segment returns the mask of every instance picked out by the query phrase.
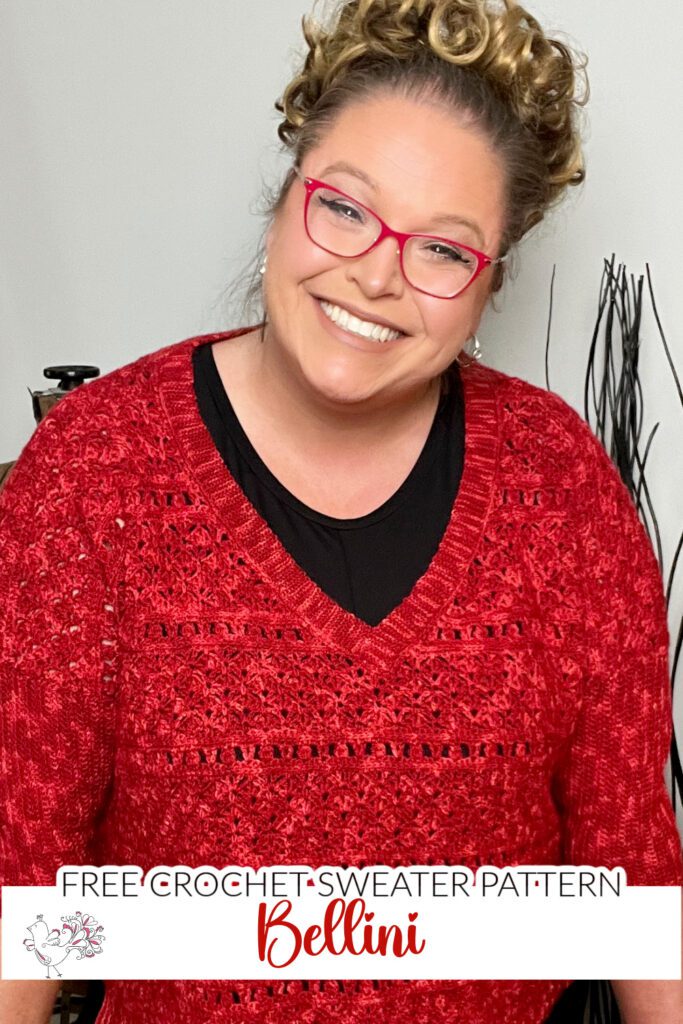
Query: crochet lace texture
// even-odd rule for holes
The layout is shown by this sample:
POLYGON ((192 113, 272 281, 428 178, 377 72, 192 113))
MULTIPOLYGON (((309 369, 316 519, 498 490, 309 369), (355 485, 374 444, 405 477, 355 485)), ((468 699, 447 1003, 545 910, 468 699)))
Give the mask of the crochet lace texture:
MULTIPOLYGON (((50 885, 60 864, 214 864, 469 865, 563 864, 623 866, 632 885, 683 885, 681 845, 663 774, 671 738, 668 633, 662 582, 652 547, 617 471, 583 419, 557 395, 479 364, 462 369, 467 428, 464 473, 448 527, 430 566, 398 608, 373 627, 338 606, 307 577, 247 500, 221 460, 195 405, 190 354, 195 346, 242 333, 228 332, 175 343, 75 391, 55 407, 27 443, 0 499, 0 593, 4 615, 1 675, 0 882, 50 885)), ((180 1024, 186 1022, 436 1022, 540 1024, 569 981, 285 981, 111 981, 97 1024, 180 1024)))

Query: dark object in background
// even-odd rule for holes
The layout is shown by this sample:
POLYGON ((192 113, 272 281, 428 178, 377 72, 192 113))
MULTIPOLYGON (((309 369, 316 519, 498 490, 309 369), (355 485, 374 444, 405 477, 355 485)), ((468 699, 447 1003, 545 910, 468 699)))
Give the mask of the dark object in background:
POLYGON ((589 981, 583 980, 576 980, 566 988, 553 1006, 549 1016, 545 1019, 545 1024, 583 1024, 588 994, 589 981))
POLYGON ((64 365, 47 367, 43 372, 45 377, 50 380, 58 380, 57 385, 44 391, 30 392, 32 397, 34 416, 37 424, 41 421, 49 410, 58 400, 88 379, 99 377, 100 371, 98 367, 86 365, 64 365))
MULTIPOLYGON (((41 391, 29 391, 32 401, 34 417, 37 425, 44 418, 47 413, 60 399, 80 385, 86 380, 100 376, 99 367, 87 365, 63 365, 47 367, 43 372, 47 379, 58 381, 57 386, 41 391)), ((4 485, 15 462, 0 464, 0 491, 4 485)))
POLYGON ((104 983, 101 981, 93 981, 91 980, 86 982, 86 990, 84 1002, 77 1018, 75 1024, 95 1024, 104 999, 105 991, 104 983))
POLYGON ((103 981, 79 980, 81 981, 63 981, 52 1011, 51 1021, 61 1024, 71 1024, 73 1015, 76 1014, 73 1024, 95 1024, 104 999, 105 990, 103 981))

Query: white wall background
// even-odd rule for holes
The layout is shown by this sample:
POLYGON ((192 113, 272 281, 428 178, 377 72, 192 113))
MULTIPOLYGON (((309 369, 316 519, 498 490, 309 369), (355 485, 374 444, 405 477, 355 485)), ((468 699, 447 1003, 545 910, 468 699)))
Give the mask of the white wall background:
MULTIPOLYGON (((94 362, 104 373, 143 354, 192 334, 236 326, 221 300, 222 291, 251 254, 263 224, 253 213, 264 181, 272 185, 282 169, 273 104, 287 82, 303 40, 299 24, 309 0, 200 0, 2 0, 0 7, 0 347, 0 462, 14 459, 34 428, 27 387, 43 388, 42 368, 53 363, 94 362)), ((550 386, 582 412, 583 376, 604 259, 613 253, 638 277, 650 262, 659 309, 678 370, 683 372, 683 290, 680 285, 683 208, 680 200, 683 100, 679 77, 683 6, 667 4, 665 24, 654 7, 649 16, 637 0, 529 0, 527 6, 546 29, 588 53, 591 92, 587 146, 587 184, 522 244, 520 275, 497 297, 501 312, 488 311, 479 334, 488 363, 544 386, 544 354, 552 265, 557 264, 550 373, 550 386)), ((680 528, 683 455, 680 444, 682 414, 647 302, 642 372, 646 401, 645 434, 658 420, 661 424, 650 460, 649 479, 662 530, 666 565, 670 564, 680 528)), ((683 601, 681 593, 672 608, 671 627, 676 628, 683 601)), ((676 712, 682 742, 683 697, 679 691, 676 712)))

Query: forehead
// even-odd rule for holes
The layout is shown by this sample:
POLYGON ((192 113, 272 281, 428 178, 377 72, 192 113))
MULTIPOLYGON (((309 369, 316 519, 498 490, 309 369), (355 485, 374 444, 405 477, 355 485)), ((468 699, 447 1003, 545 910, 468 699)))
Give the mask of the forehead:
POLYGON ((325 178, 394 220, 393 226, 407 230, 424 228, 425 220, 437 214, 450 213, 474 220, 479 224, 488 245, 497 240, 503 227, 504 177, 500 160, 484 136, 439 105, 395 96, 383 96, 353 104, 343 110, 321 139, 319 145, 308 153, 303 163, 305 173, 316 177, 332 165, 342 162, 357 169, 363 177, 353 175, 349 169, 332 171, 325 178), (374 189, 365 179, 374 181, 374 189))

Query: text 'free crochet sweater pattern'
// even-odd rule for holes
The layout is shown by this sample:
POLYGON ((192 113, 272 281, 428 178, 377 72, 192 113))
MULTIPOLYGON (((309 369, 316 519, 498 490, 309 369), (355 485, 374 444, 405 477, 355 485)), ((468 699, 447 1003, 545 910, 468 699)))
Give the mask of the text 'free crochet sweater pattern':
MULTIPOLYGON (((630 885, 683 885, 681 844, 663 774, 671 740, 669 640, 662 580, 651 544, 619 474, 586 422, 556 394, 476 363, 462 369, 466 430, 463 474, 448 525, 432 562, 402 603, 373 627, 336 604, 300 568, 231 477, 198 411, 192 385, 192 349, 245 332, 247 328, 172 344, 73 392, 52 409, 25 447, 0 498, 0 592, 3 614, 0 684, 0 883, 52 885, 61 864, 188 865, 338 864, 343 865, 587 865, 625 868, 630 885)), ((570 980, 290 981, 108 981, 98 1024, 402 1022, 540 1024, 570 980)))

